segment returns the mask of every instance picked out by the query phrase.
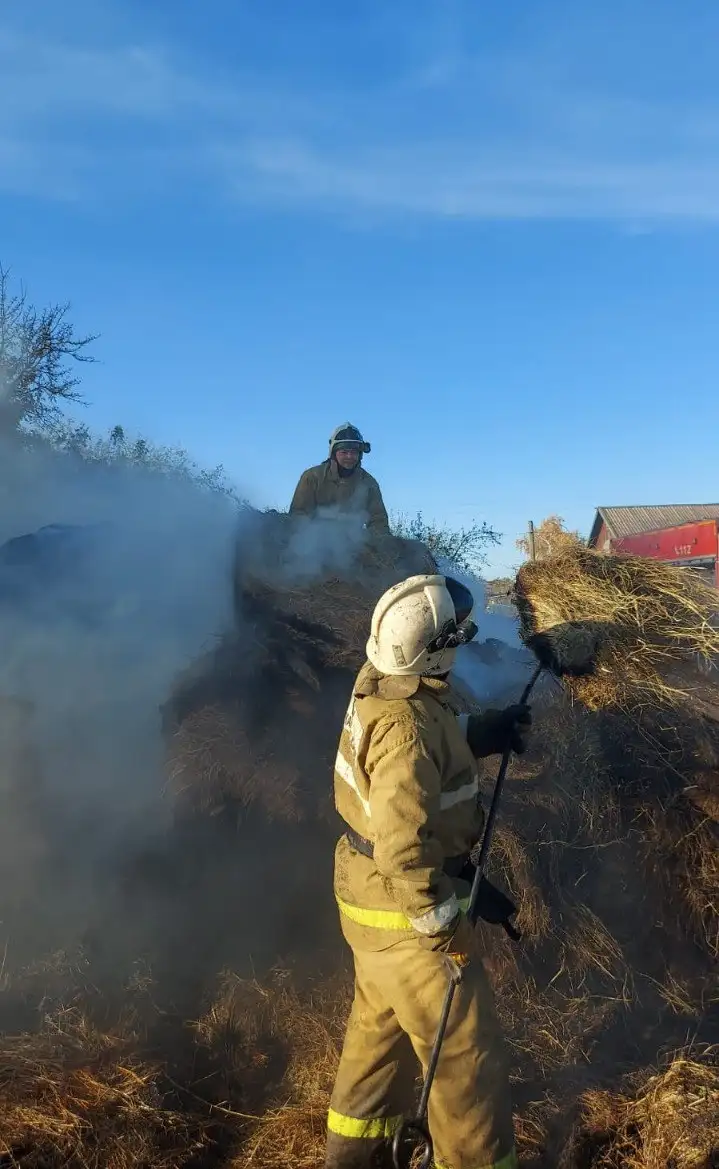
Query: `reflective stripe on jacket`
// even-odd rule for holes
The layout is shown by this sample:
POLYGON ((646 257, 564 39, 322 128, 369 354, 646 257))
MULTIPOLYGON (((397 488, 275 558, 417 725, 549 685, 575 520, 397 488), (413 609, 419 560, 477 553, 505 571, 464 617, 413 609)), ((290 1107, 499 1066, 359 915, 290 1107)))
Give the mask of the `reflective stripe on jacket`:
POLYGON ((357 853, 343 836, 336 849, 335 892, 342 915, 344 933, 352 945, 366 943, 372 947, 388 944, 392 937, 370 937, 370 933, 433 935, 448 926, 461 906, 458 894, 469 892, 461 883, 454 883, 443 871, 444 860, 468 852, 480 835, 484 817, 479 804, 478 766, 466 742, 466 727, 459 717, 459 700, 446 682, 428 678, 384 678, 368 663, 358 676, 344 722, 335 767, 335 804, 340 815, 355 832, 373 842, 373 858, 357 853))

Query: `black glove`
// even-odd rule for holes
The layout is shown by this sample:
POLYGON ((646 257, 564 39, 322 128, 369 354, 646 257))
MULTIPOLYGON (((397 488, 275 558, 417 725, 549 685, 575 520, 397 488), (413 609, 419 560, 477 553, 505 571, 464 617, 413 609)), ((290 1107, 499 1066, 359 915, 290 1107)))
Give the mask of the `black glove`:
POLYGON ((488 709, 481 714, 468 717, 467 742, 476 758, 482 758, 495 754, 502 754, 508 745, 517 754, 522 754, 526 750, 528 732, 532 722, 531 709, 527 704, 509 706, 502 710, 488 709))
POLYGON ((475 911, 476 917, 481 919, 490 924, 502 926, 513 941, 519 941, 521 937, 520 933, 511 922, 510 918, 517 912, 517 908, 509 898, 484 877, 481 877, 477 906, 475 911))
MULTIPOLYGON (((521 935, 509 919, 517 913, 517 908, 509 897, 491 883, 486 877, 482 876, 476 905, 472 925, 480 918, 489 924, 501 925, 513 941, 520 941, 521 935)), ((479 841, 472 851, 471 857, 466 860, 462 868, 452 873, 453 879, 462 881, 471 887, 476 873, 475 861, 478 857, 480 849, 479 841)))

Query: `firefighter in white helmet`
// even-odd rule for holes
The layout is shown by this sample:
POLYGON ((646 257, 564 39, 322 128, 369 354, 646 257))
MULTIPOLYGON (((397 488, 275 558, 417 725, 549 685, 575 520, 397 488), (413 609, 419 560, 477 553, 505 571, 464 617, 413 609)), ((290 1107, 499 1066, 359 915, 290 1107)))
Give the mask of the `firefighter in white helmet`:
POLYGON ((335 429, 330 437, 328 458, 322 463, 305 471, 299 480, 290 507, 290 513, 309 515, 332 513, 336 515, 349 514, 362 517, 368 529, 385 534, 389 533, 389 520, 378 483, 361 465, 363 455, 369 453, 371 448, 357 428, 350 423, 345 423, 335 429))
MULTIPOLYGON (((503 751, 507 744, 521 753, 532 715, 525 705, 465 717, 447 679, 459 646, 477 634, 470 617, 474 598, 461 584, 440 574, 411 577, 383 594, 373 613, 366 662, 356 681, 342 731, 335 767, 335 802, 346 827, 335 854, 335 890, 344 936, 352 949, 355 966, 355 995, 329 1113, 325 1169, 358 1169, 378 1163, 404 1113, 410 1113, 418 1060, 426 1068, 447 986, 446 953, 467 964, 454 1001, 429 1102, 429 1122, 438 1166, 448 1169, 512 1169, 516 1167, 507 1058, 475 932, 464 915, 473 868, 468 854, 481 835, 484 818, 479 802, 477 759, 503 751)), ((504 898, 508 918, 515 908, 504 898)))

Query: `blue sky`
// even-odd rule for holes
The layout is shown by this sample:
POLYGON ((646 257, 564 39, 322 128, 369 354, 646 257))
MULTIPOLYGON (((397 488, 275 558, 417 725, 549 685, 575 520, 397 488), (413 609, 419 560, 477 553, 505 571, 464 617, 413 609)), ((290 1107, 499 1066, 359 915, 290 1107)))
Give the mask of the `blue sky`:
POLYGON ((327 435, 339 421, 352 420, 374 444, 366 465, 380 479, 389 508, 458 523, 484 518, 506 536, 491 569, 505 572, 517 559, 513 541, 529 520, 554 512, 586 532, 596 505, 716 500, 719 363, 719 4, 707 2, 534 0, 507 4, 475 0, 206 0, 203 5, 172 0, 3 0, 0 10, 0 255, 39 302, 70 299, 78 328, 102 334, 94 349, 102 363, 85 370, 86 421, 98 429, 120 422, 159 441, 186 446, 202 463, 222 463, 254 501, 286 504, 301 470, 325 456, 327 435))

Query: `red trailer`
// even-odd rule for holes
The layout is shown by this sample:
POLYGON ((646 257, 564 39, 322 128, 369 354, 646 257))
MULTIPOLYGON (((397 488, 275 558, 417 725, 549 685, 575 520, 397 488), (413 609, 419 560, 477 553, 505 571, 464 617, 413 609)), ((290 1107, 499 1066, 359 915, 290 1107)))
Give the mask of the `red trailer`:
POLYGON ((709 519, 701 521, 611 538, 609 542, 611 551, 628 553, 664 561, 677 565, 692 567, 699 571, 719 589, 719 519, 709 519))

